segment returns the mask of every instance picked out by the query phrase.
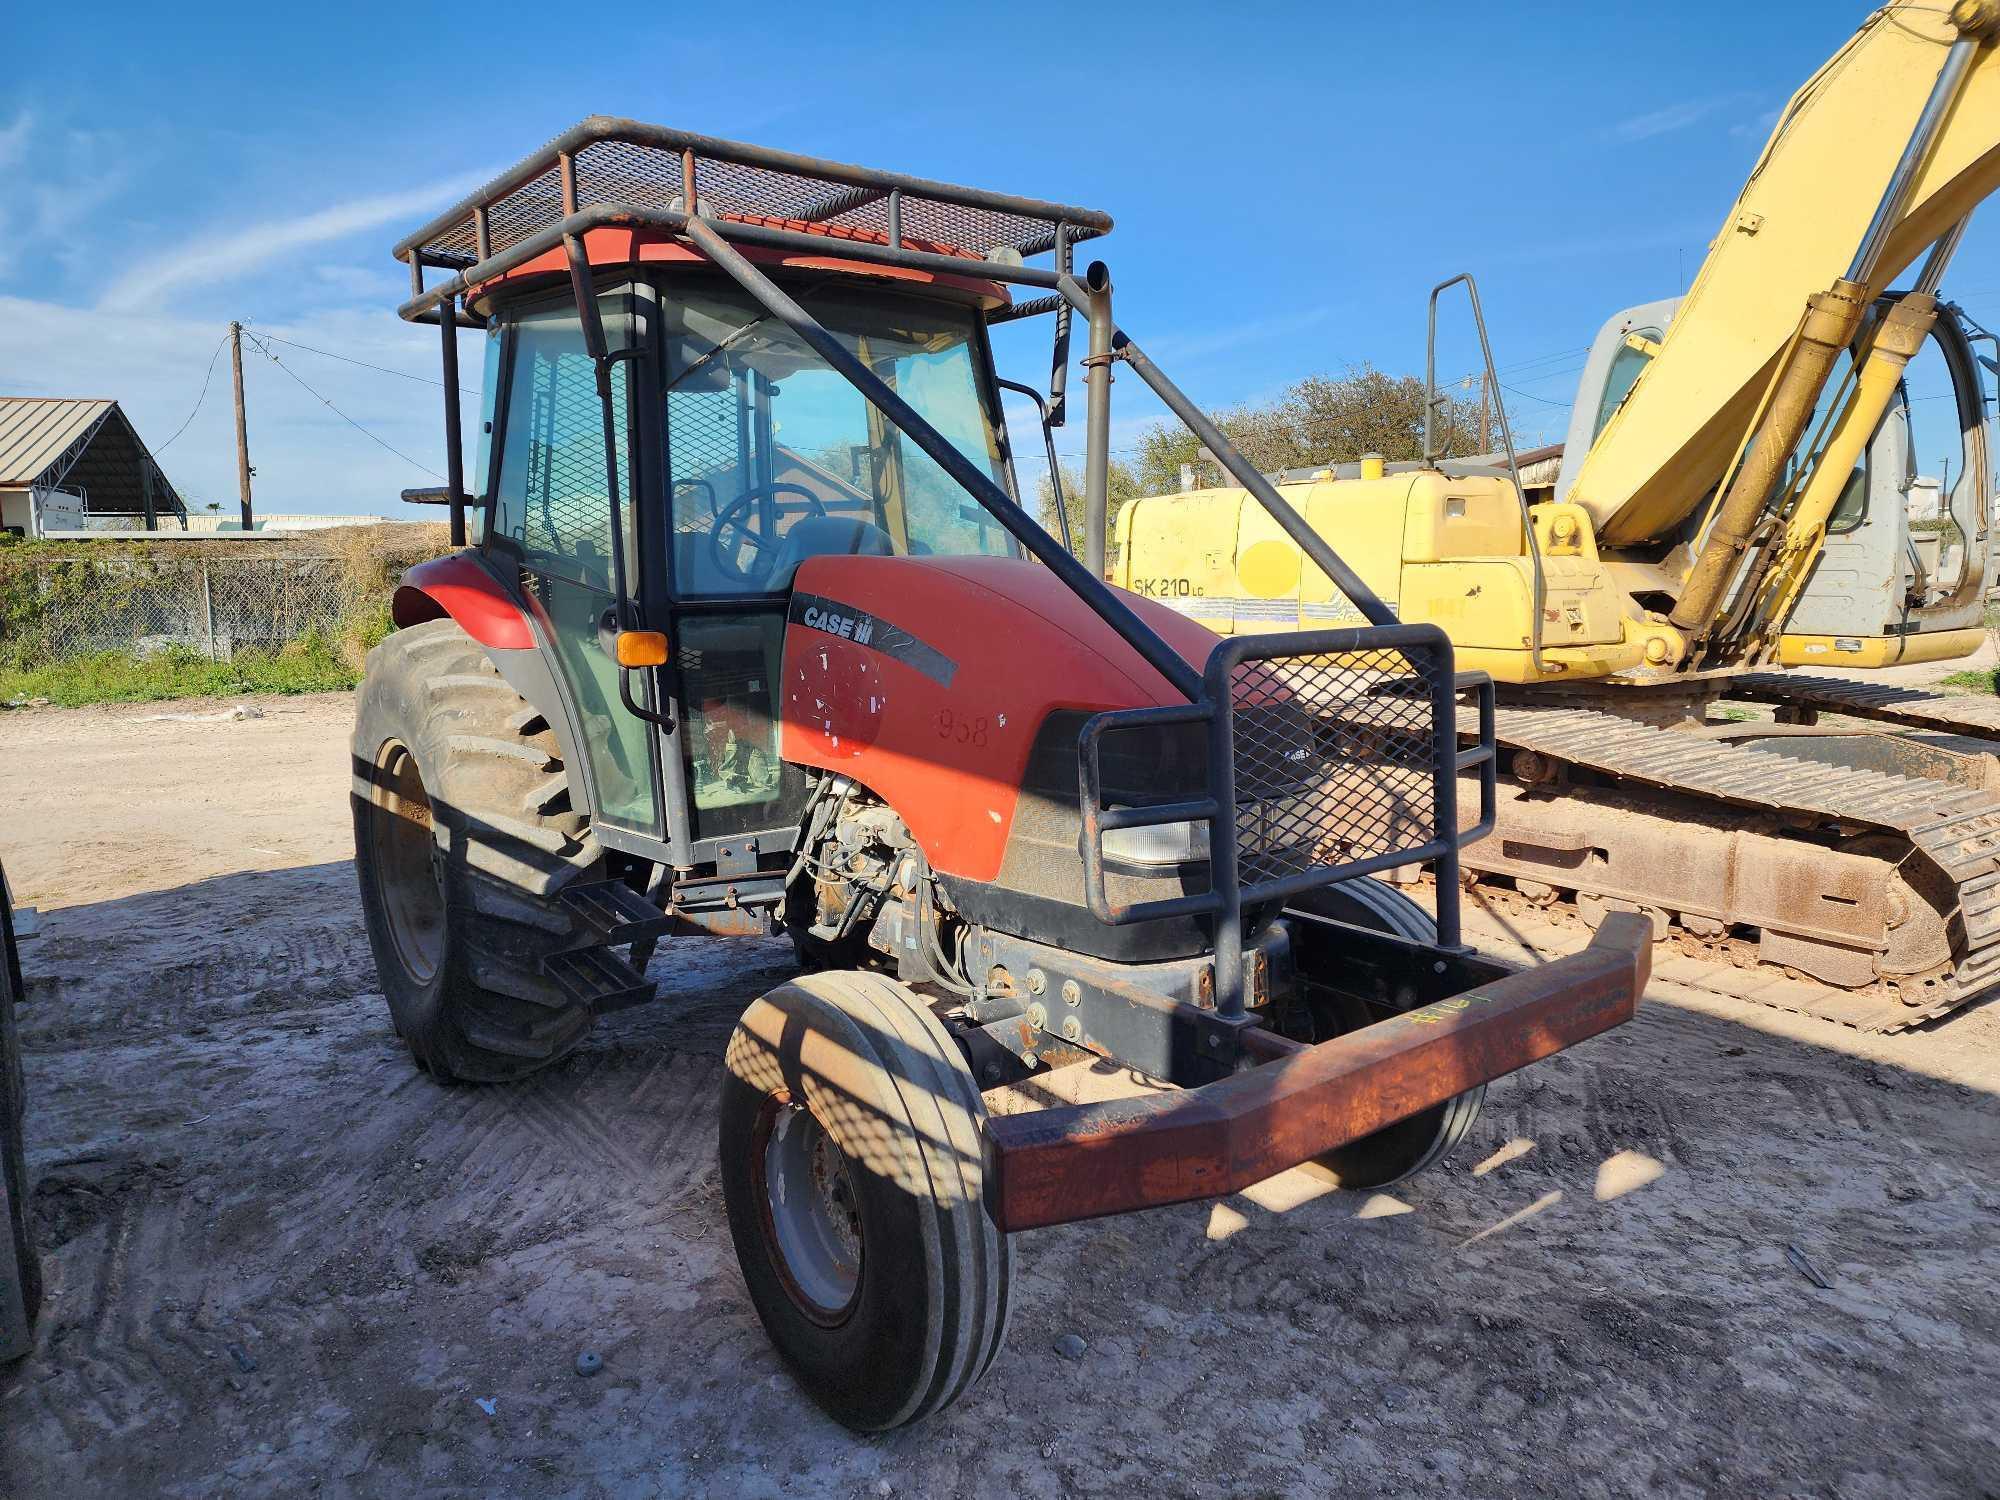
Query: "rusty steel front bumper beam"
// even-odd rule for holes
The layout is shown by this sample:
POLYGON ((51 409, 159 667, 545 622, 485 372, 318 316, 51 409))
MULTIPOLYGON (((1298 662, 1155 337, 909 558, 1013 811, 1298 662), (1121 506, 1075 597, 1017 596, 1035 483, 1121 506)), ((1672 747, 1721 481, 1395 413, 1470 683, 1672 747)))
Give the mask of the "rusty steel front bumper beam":
POLYGON ((1521 970, 1313 1047, 1262 1030, 1245 1035, 1246 1048, 1267 1060, 1206 1086, 988 1119, 987 1207, 1000 1228, 1009 1232, 1230 1194, 1631 1020, 1650 974, 1652 925, 1642 915, 1612 912, 1587 948, 1569 957, 1521 970))

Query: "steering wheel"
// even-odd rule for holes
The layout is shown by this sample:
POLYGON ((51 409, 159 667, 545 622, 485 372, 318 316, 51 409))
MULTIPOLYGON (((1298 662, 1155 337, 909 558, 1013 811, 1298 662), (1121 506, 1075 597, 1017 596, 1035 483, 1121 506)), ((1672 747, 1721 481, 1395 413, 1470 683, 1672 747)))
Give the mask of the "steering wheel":
POLYGON ((746 585, 758 585, 771 571, 773 537, 766 536, 748 520, 750 505, 759 498, 789 491, 806 501, 811 515, 824 516, 827 510, 819 497, 802 485, 787 481, 773 481, 752 486, 738 494, 720 513, 707 537, 711 560, 724 575, 746 585), (753 556, 747 566, 738 560, 747 543, 753 556), (733 540, 727 539, 730 532, 736 533, 733 540))

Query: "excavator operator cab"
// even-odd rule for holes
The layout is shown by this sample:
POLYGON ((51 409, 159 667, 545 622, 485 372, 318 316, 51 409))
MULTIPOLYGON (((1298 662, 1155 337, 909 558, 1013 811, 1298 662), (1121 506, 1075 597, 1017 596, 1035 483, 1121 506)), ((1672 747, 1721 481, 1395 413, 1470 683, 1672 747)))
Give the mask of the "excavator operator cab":
MULTIPOLYGON (((1981 626, 1981 586, 1993 576, 1988 379, 1972 340, 1990 337, 1951 303, 1941 303, 1935 325, 1903 376, 1896 398, 1860 456, 1829 515, 1823 552, 1787 625, 1779 656, 1785 664, 1868 666, 1961 654, 1955 639, 1981 626)), ((1595 337, 1581 374, 1554 495, 1566 495, 1591 446, 1633 390, 1665 336, 1682 299, 1677 297, 1627 308, 1606 321, 1595 337)), ((1841 394, 1854 365, 1851 354, 1830 379, 1780 489, 1790 489, 1798 466, 1841 394)), ((1858 347, 1901 294, 1892 292, 1877 301, 1856 342, 1858 347)))

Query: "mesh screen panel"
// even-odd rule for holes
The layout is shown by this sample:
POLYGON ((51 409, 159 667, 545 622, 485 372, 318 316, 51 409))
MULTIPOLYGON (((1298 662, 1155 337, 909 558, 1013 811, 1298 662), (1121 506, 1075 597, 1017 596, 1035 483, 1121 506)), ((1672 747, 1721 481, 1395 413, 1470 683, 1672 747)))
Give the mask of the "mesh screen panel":
POLYGON ((670 390, 666 399, 670 467, 674 491, 674 529, 680 533, 708 533, 717 513, 747 482, 749 453, 741 455, 744 462, 739 465, 740 403, 733 385, 720 389, 670 390))
POLYGON ((1413 653, 1378 651, 1337 656, 1279 657, 1239 664, 1231 681, 1236 778, 1239 879, 1247 886, 1424 845, 1433 837, 1435 817, 1432 771, 1432 678, 1438 668, 1429 658, 1413 653))
MULTIPOLYGON (((521 541, 529 552, 574 560, 594 581, 603 582, 608 566, 610 533, 602 406, 597 390, 593 361, 581 351, 554 349, 547 343, 521 350, 524 357, 515 378, 525 382, 528 399, 526 441, 517 433, 508 433, 508 452, 523 454, 521 541)), ((617 423, 622 503, 629 508, 630 486, 625 423, 617 423)), ((612 379, 616 410, 624 410, 626 365, 613 366, 612 379)))

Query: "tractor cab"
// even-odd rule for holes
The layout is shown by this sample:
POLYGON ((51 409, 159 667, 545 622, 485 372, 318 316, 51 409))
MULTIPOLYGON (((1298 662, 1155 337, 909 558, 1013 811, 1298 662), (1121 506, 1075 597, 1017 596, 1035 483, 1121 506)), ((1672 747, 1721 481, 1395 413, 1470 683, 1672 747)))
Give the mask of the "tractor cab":
MULTIPOLYGON (((682 865, 712 865, 727 845, 738 864, 786 864, 807 793, 804 771, 781 757, 779 691, 787 616, 804 563, 843 557, 1021 557, 1021 545, 791 328, 721 277, 689 263, 593 266, 598 316, 609 348, 625 358, 612 367, 615 444, 631 618, 670 641, 670 670, 632 685, 644 716, 622 705, 614 640, 619 628, 604 425, 585 329, 568 287, 512 278, 472 299, 487 321, 487 388, 475 472, 486 517, 479 548, 499 575, 518 578, 535 603, 583 732, 579 749, 598 823, 635 844, 671 843, 682 865)), ((1007 299, 994 284, 903 281, 822 266, 773 278, 996 484, 1015 494, 983 315, 1007 299)))

